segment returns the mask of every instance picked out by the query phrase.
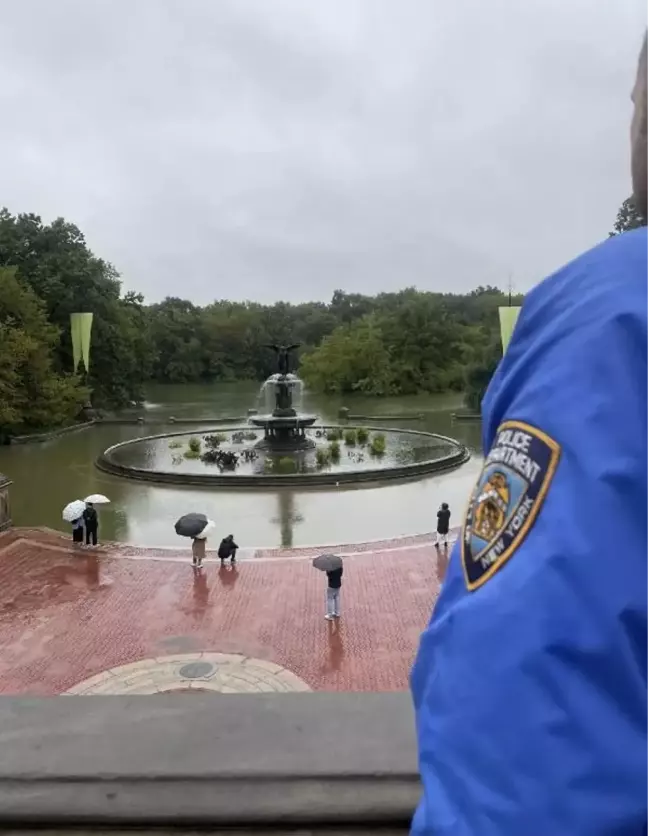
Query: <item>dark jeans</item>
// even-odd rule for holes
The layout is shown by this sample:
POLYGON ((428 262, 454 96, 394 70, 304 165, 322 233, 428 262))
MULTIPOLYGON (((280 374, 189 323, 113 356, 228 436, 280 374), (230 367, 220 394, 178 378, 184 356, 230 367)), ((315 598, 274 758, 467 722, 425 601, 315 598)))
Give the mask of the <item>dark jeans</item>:
POLYGON ((82 543, 84 534, 83 535, 83 530, 83 527, 73 528, 72 535, 73 542, 82 543))
POLYGON ((97 545, 98 526, 93 528, 86 528, 85 540, 87 546, 92 540, 92 545, 97 545))
POLYGON ((229 554, 227 557, 220 557, 221 563, 224 563, 225 560, 229 558, 231 562, 235 562, 236 554, 237 549, 233 549, 229 554))

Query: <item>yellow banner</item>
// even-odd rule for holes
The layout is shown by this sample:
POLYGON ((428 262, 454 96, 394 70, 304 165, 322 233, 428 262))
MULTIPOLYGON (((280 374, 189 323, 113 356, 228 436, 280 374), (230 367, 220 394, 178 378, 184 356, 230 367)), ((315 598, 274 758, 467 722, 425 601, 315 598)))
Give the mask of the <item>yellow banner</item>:
POLYGON ((91 335, 93 317, 93 313, 72 313, 70 315, 74 370, 77 371, 80 362, 82 359, 86 372, 89 372, 91 335))
POLYGON ((503 353, 505 352, 510 342, 521 308, 520 306, 512 306, 510 307, 500 307, 499 311, 500 327, 503 353))

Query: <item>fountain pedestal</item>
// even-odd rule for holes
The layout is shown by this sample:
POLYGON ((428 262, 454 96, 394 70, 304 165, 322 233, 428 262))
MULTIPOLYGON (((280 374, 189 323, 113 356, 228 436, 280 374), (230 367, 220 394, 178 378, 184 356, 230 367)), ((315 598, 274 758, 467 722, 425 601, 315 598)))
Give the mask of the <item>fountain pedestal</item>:
POLYGON ((293 403, 293 393, 301 394, 303 386, 302 381, 294 374, 279 373, 269 377, 262 388, 267 398, 275 406, 268 414, 249 415, 249 420, 251 424, 264 430, 264 439, 257 445, 272 450, 291 452, 315 446, 314 442, 306 437, 306 429, 316 422, 318 416, 299 413, 293 403))

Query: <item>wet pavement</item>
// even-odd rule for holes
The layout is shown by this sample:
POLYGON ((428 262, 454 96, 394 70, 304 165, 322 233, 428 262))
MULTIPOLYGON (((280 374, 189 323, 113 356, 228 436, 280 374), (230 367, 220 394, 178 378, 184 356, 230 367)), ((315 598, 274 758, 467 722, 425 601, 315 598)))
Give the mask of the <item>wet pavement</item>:
POLYGON ((428 536, 337 547, 335 551, 345 556, 341 620, 329 623, 324 617, 326 576, 311 567, 311 557, 323 549, 258 549, 244 554, 237 566, 221 568, 211 552, 202 572, 192 571, 188 549, 142 549, 120 546, 75 550, 66 538, 46 530, 15 529, 0 536, 0 693, 42 695, 72 693, 160 693, 168 691, 288 691, 292 690, 367 691, 405 690, 420 634, 429 618, 445 567, 443 553, 439 556, 428 536))

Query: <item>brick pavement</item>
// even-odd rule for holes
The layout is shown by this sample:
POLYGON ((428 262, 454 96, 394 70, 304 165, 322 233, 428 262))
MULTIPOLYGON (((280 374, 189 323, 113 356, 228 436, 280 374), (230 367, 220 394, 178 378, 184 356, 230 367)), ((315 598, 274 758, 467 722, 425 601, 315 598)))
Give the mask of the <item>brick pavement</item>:
POLYGON ((258 550, 232 570, 209 561, 201 574, 191 570, 187 550, 153 550, 112 547, 90 551, 74 551, 69 541, 53 531, 17 529, 0 535, 0 694, 52 695, 75 689, 91 693, 154 693, 170 690, 313 690, 388 691, 405 689, 421 630, 425 626, 437 596, 444 566, 427 536, 335 549, 346 555, 341 620, 335 623, 324 620, 325 576, 309 564, 315 549, 258 550))

